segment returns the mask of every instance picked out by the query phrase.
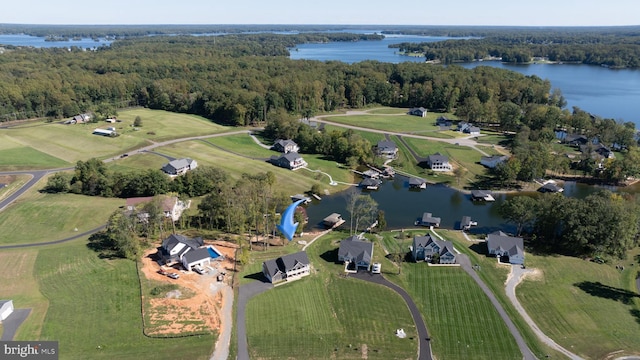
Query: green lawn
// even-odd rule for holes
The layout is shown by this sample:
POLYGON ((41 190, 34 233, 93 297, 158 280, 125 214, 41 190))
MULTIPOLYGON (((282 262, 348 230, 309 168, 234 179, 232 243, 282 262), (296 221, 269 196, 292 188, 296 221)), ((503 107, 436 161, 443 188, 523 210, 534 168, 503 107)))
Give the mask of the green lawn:
MULTIPOLYGON (((607 354, 622 350, 617 356, 640 354, 640 296, 633 287, 634 281, 627 281, 636 277, 638 263, 632 258, 611 264, 599 264, 571 257, 557 256, 538 256, 527 253, 527 264, 529 268, 541 269, 542 275, 533 280, 525 281, 517 288, 517 296, 529 314, 543 331, 561 345, 586 358, 597 359, 607 358, 607 354), (624 264, 626 269, 624 273, 614 268, 618 264, 624 264)), ((632 254, 640 253, 637 248, 632 254)))
POLYGON ((135 262, 127 260, 111 260, 101 259, 85 246, 85 239, 60 246, 44 248, 39 251, 34 270, 42 293, 49 301, 49 306, 39 340, 59 340, 61 359, 143 359, 147 358, 162 359, 188 358, 193 359, 208 359, 212 352, 215 339, 214 335, 205 335, 172 339, 157 339, 145 337, 142 332, 140 288, 135 262))
MULTIPOLYGON (((265 161, 253 160, 227 152, 202 141, 191 141, 170 145, 155 150, 174 157, 189 157, 197 160, 200 165, 216 166, 229 172, 232 177, 238 178, 244 173, 255 174, 261 172, 273 172, 281 189, 292 194, 308 191, 313 183, 317 183, 331 193, 343 190, 349 186, 345 185, 330 186, 328 176, 301 169, 293 171, 277 167, 265 161)), ((336 181, 352 182, 353 178, 349 170, 340 168, 335 162, 320 159, 319 155, 302 155, 309 164, 309 169, 319 169, 332 175, 336 181)))
POLYGON ((20 146, 18 147, 8 148, 0 150, 0 168, 2 171, 23 170, 58 168, 70 166, 71 163, 56 157, 47 154, 30 147, 20 146))
POLYGON ((118 159, 117 161, 113 161, 106 164, 107 168, 113 171, 122 172, 127 172, 138 171, 148 169, 161 169, 164 164, 168 163, 167 159, 156 154, 150 153, 137 153, 124 158, 118 159))
POLYGON ((47 194, 38 192, 46 183, 47 178, 43 179, 26 193, 16 202, 0 213, 0 245, 44 242, 62 239, 97 227, 106 223, 110 214, 124 204, 124 199, 93 197, 70 194, 47 194))
POLYGON ((211 138, 206 140, 208 142, 229 151, 253 158, 269 158, 273 155, 279 155, 279 152, 267 149, 260 146, 247 134, 240 134, 238 135, 232 135, 228 136, 211 138))
POLYGON ((360 115, 338 116, 325 116, 321 118, 331 122, 368 128, 396 132, 418 132, 423 135, 429 135, 429 132, 434 132, 439 131, 439 127, 435 125, 435 119, 441 114, 429 114, 425 118, 403 114, 399 115, 360 115))
POLYGON ((381 108, 376 108, 368 110, 366 110, 367 113, 372 114, 394 115, 406 115, 409 109, 407 108, 397 108, 387 107, 383 107, 381 108))
MULTIPOLYGON (((315 270, 312 275, 295 282, 279 286, 251 299, 247 307, 247 318, 252 320, 248 323, 247 335, 251 357, 263 359, 299 358, 312 359, 361 359, 364 344, 369 359, 412 359, 418 351, 415 326, 406 305, 399 295, 387 288, 362 281, 338 276, 343 267, 333 261, 338 244, 337 240, 347 236, 343 233, 334 233, 317 240, 307 251, 315 270), (403 339, 398 338, 393 334, 397 328, 403 328, 409 337, 403 339)), ((255 255, 265 259, 277 257, 277 253, 267 256, 256 251, 255 255)), ((249 271, 259 271, 260 263, 256 261, 249 271)), ((299 247, 295 243, 286 247, 295 252, 299 247)), ((273 252, 282 252, 283 248, 277 249, 273 252)))

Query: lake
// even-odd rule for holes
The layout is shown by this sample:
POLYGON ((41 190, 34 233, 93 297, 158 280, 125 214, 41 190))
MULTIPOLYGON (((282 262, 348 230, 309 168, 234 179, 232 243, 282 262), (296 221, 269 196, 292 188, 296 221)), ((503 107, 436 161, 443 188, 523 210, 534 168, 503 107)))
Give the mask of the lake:
MULTIPOLYGON (((543 79, 548 79, 554 88, 560 89, 568 102, 567 108, 571 110, 574 105, 600 117, 633 122, 640 128, 640 69, 624 69, 616 70, 590 65, 547 64, 510 65, 495 61, 458 64, 466 68, 473 68, 479 66, 490 66, 512 70, 527 75, 535 75, 543 79)), ((302 44, 291 50, 290 58, 326 61, 333 60, 351 63, 367 60, 375 60, 383 62, 396 63, 408 61, 417 62, 424 62, 424 58, 411 57, 399 55, 396 49, 388 48, 388 45, 404 42, 432 42, 452 39, 447 37, 401 36, 387 36, 383 41, 369 41, 302 44)))
POLYGON ((79 40, 59 41, 45 41, 45 38, 21 34, 0 34, 0 46, 4 45, 25 46, 30 46, 38 48, 69 47, 75 46, 76 47, 89 49, 98 47, 104 45, 110 45, 112 41, 103 39, 99 39, 96 41, 90 38, 83 38, 79 40))

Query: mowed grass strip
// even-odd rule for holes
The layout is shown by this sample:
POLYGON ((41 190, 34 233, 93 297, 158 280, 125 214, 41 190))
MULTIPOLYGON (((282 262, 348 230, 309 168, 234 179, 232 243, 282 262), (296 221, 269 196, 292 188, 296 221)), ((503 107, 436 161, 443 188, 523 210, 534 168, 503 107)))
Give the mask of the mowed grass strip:
MULTIPOLYGON (((336 116, 321 116, 321 119, 332 122, 349 125, 393 132, 404 132, 408 133, 412 132, 439 131, 439 127, 435 125, 435 119, 440 115, 430 114, 425 118, 404 114, 399 115, 358 115, 336 116)), ((423 135, 427 135, 425 132, 423 135)))
POLYGON ((142 332, 140 287, 135 262, 121 259, 113 260, 100 259, 96 254, 87 248, 84 241, 75 241, 65 245, 39 250, 35 270, 41 292, 49 299, 49 306, 42 330, 41 340, 58 340, 62 356, 66 359, 97 359, 101 358, 120 359, 173 359, 177 358, 208 359, 212 351, 215 340, 214 335, 205 335, 172 339, 154 339, 145 337, 142 332))
POLYGON ((46 169, 66 167, 71 165, 71 163, 29 147, 18 147, 10 149, 0 150, 0 170, 4 171, 21 170, 46 169))
POLYGON ((34 269, 38 253, 38 249, 12 249, 0 251, 0 299, 12 299, 16 309, 23 309, 30 308, 31 311, 28 317, 18 330, 14 340, 28 340, 39 339, 43 322, 48 306, 48 299, 40 292, 38 282, 36 279, 34 269))
POLYGON ((272 156, 280 154, 279 152, 270 150, 262 147, 253 140, 249 134, 241 134, 235 135, 211 138, 204 141, 224 149, 242 155, 254 158, 268 158, 272 156))
POLYGON ((626 276, 636 277, 637 271, 637 261, 630 257, 626 260, 618 262, 626 267, 623 272, 615 268, 616 262, 609 264, 600 264, 576 258, 561 256, 538 256, 527 253, 527 267, 538 269, 543 273, 520 284, 516 293, 523 306, 536 323, 547 335, 566 348, 584 357, 596 359, 605 358, 609 353, 624 350, 616 356, 636 354, 640 353, 640 298, 632 282, 626 281, 626 276))
POLYGON ((433 352, 438 358, 449 359, 516 359, 522 356, 513 337, 489 300, 479 287, 460 267, 430 267, 425 263, 405 263, 400 276, 390 276, 390 278, 401 282, 419 307, 424 317, 432 337, 433 352))
POLYGON ((32 243, 44 242, 63 239, 95 228, 106 223, 111 213, 124 204, 124 199, 95 197, 71 194, 48 194, 37 191, 46 185, 46 178, 44 178, 28 191, 16 202, 0 213, 0 245, 32 243))

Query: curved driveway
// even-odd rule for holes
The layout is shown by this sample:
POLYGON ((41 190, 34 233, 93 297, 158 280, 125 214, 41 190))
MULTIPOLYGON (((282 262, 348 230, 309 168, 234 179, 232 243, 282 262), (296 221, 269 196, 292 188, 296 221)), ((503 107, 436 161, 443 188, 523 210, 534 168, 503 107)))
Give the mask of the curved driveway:
POLYGON ((368 272, 357 272, 359 273, 349 275, 351 276, 366 281, 385 286, 393 290, 403 298, 407 305, 415 323, 419 339, 418 346, 418 360, 432 360, 432 352, 430 344, 430 338, 425 323, 419 310, 409 295, 404 289, 393 283, 392 283, 379 274, 372 274, 368 272))
POLYGON ((246 332, 246 307, 248 300, 254 296, 274 287, 272 284, 260 281, 254 281, 248 284, 241 285, 239 289, 238 301, 236 319, 236 328, 238 352, 236 360, 250 360, 249 356, 246 332))

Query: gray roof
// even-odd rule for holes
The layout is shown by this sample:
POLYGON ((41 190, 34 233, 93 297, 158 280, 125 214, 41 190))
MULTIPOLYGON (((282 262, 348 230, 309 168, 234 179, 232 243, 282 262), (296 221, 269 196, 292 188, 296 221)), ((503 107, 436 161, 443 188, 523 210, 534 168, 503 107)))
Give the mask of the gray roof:
POLYGON ((441 218, 439 217, 434 217, 433 218, 432 213, 425 212, 422 217, 421 220, 422 223, 429 223, 440 224, 441 220, 441 218))
POLYGON ((281 156, 280 158, 283 158, 289 161, 290 162, 294 161, 300 158, 303 158, 296 152, 290 152, 281 156))
POLYGON ((300 263, 304 265, 310 264, 307 254, 303 251, 296 253, 285 255, 276 259, 268 260, 263 263, 268 273, 271 277, 279 271, 283 272, 285 273, 293 268, 296 264, 300 263))
POLYGON ((548 184, 543 185, 539 190, 543 192, 554 192, 552 193, 562 192, 564 189, 560 187, 555 184, 551 183, 546 183, 548 184))
POLYGON ((274 146, 278 145, 284 149, 286 146, 290 145, 297 146, 297 145, 293 140, 287 139, 278 139, 274 144, 274 146))
POLYGON ((6 304, 12 302, 12 300, 0 300, 0 308, 1 308, 6 304))
POLYGON ((421 185, 427 182, 423 179, 414 177, 411 177, 409 180, 409 185, 421 185))
POLYGON ((166 164, 162 167, 162 170, 166 172, 174 172, 179 169, 183 169, 184 168, 189 167, 193 160, 188 158, 181 158, 183 159, 179 159, 173 160, 166 164))
POLYGON ((190 251, 188 251, 183 257, 186 261, 188 263, 196 262, 197 261, 208 258, 211 256, 207 248, 200 248, 190 251))
POLYGON ((356 262, 360 262, 363 261, 370 264, 372 258, 373 252, 373 243, 368 241, 362 241, 359 237, 354 235, 345 239, 340 242, 340 246, 338 252, 339 258, 348 258, 355 259, 356 262))
POLYGON ((440 154, 441 153, 436 153, 432 155, 429 155, 428 157, 428 161, 429 163, 442 162, 440 163, 448 162, 448 157, 440 154))
POLYGON ((495 231, 497 232, 492 233, 487 236, 487 246, 489 250, 493 249, 498 250, 501 252, 507 252, 511 256, 518 254, 523 254, 524 248, 523 239, 519 237, 512 237, 500 231, 495 231))
POLYGON ((452 242, 443 240, 439 240, 431 235, 430 233, 425 236, 414 236, 413 245, 414 249, 421 247, 425 247, 431 244, 431 243, 435 243, 439 249, 438 253, 441 255, 449 252, 455 256, 454 248, 452 242))
POLYGON ((463 216, 461 221, 461 225, 462 227, 466 226, 470 226, 471 221, 471 217, 469 216, 463 216))
POLYGON ((382 140, 377 143, 377 147, 378 151, 395 151, 397 148, 397 144, 396 146, 395 142, 388 140, 382 140))
POLYGON ((466 128, 465 131, 469 133, 476 132, 480 132, 481 129, 478 127, 474 126, 470 126, 466 128))
POLYGON ((472 197, 477 198, 483 198, 487 196, 487 195, 491 195, 491 192, 487 190, 471 190, 471 193, 472 197))
POLYGON ((481 157, 481 161, 487 161, 489 162, 494 161, 503 161, 509 158, 507 155, 496 155, 492 156, 483 156, 481 157))
POLYGON ((192 249, 196 249, 204 245, 203 239, 201 237, 191 238, 186 237, 182 235, 173 234, 163 240, 162 244, 162 248, 168 252, 176 246, 177 244, 182 243, 186 245, 192 249))
POLYGON ((363 187, 374 186, 379 186, 381 183, 381 181, 377 179, 370 178, 366 178, 362 180, 359 185, 363 187))
POLYGON ((323 221, 327 222, 331 222, 336 223, 341 220, 341 214, 337 213, 332 213, 332 214, 323 219, 323 221))

